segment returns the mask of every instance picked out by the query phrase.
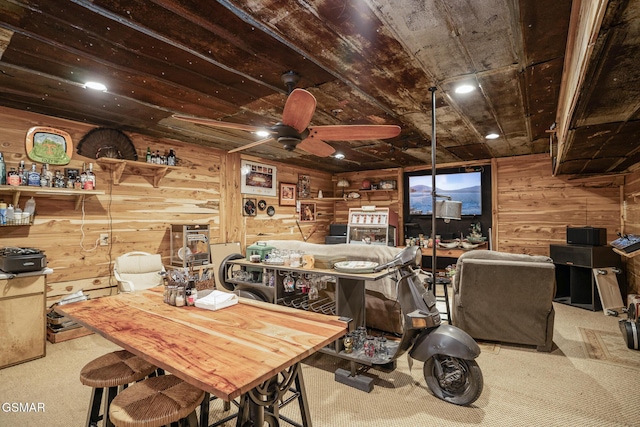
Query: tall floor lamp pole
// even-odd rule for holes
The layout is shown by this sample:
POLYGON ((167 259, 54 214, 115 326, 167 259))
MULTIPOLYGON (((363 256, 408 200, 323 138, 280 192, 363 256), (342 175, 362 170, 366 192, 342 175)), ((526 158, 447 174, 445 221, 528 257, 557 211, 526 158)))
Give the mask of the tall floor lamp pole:
MULTIPOLYGON (((431 226, 432 250, 432 279, 431 290, 435 296, 436 291, 437 271, 437 253, 436 230, 436 201, 437 197, 436 186, 436 99, 435 92, 438 88, 432 87, 428 89, 432 95, 432 113, 431 158, 431 166, 432 190, 431 194, 432 206, 432 222, 431 226)), ((451 324, 450 308, 449 304, 447 283, 444 283, 444 296, 448 323, 451 324)))
POLYGON ((436 237, 436 99, 435 95, 436 87, 430 87, 429 90, 431 92, 432 102, 432 114, 431 118, 432 122, 431 149, 431 182, 432 218, 431 229, 432 251, 432 290, 435 294, 436 289, 435 287, 437 274, 436 273, 436 259, 437 257, 436 252, 437 248, 436 237))

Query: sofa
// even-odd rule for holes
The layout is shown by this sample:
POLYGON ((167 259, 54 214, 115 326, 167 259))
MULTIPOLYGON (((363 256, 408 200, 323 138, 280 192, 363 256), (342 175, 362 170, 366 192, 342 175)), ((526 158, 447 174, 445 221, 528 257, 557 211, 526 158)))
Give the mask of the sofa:
MULTIPOLYGON (((366 323, 368 327, 396 334, 402 334, 401 311, 397 300, 396 283, 390 276, 379 280, 365 282, 366 293, 365 298, 365 307, 366 323)), ((336 244, 334 245, 318 244, 294 240, 268 240, 263 243, 276 249, 299 250, 306 254, 323 257, 344 257, 349 260, 363 260, 377 262, 381 264, 387 262, 403 249, 399 248, 379 245, 336 244)))
POLYGON ((553 338, 554 316, 553 300, 556 288, 555 279, 555 267, 551 258, 544 256, 535 256, 483 250, 465 252, 457 261, 455 275, 453 279, 452 323, 467 332, 475 339, 536 346, 538 351, 551 351, 553 338))

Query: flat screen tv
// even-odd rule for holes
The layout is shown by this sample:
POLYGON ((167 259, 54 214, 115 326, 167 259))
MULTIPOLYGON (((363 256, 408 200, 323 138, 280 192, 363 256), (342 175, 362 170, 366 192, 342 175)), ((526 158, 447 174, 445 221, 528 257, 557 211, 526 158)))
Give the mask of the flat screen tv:
MULTIPOLYGON (((458 201, 462 202, 462 215, 482 215, 482 176, 481 172, 463 172, 461 173, 440 173, 436 175, 436 194, 444 196, 450 196, 452 201, 458 201)), ((415 216, 422 215, 430 215, 432 211, 432 199, 431 190, 432 178, 430 174, 427 175, 408 176, 409 203, 409 215, 415 216)))

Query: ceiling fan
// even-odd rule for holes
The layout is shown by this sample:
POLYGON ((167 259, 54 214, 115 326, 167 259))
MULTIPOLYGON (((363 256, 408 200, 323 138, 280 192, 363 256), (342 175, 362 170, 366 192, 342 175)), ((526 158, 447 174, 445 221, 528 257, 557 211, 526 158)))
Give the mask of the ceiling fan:
POLYGON ((212 119, 206 119, 174 114, 174 118, 194 123, 207 125, 220 128, 224 128, 254 132, 265 131, 270 134, 265 138, 231 150, 229 154, 235 152, 253 147, 275 140, 282 144, 286 150, 291 151, 297 148, 320 157, 328 157, 334 153, 335 149, 324 141, 344 141, 385 139, 397 136, 400 132, 400 127, 395 125, 335 125, 309 126, 311 120, 316 108, 316 98, 309 92, 301 88, 292 89, 299 77, 296 73, 288 72, 282 77, 290 92, 285 104, 282 116, 282 120, 269 128, 225 122, 212 119))

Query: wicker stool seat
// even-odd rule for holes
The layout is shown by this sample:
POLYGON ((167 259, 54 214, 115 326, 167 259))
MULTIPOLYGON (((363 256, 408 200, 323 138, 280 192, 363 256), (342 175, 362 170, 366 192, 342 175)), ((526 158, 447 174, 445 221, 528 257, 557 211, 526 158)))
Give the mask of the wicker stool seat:
MULTIPOLYGON (((80 382, 93 388, 87 419, 87 426, 96 425, 100 419, 109 417, 99 415, 102 397, 106 388, 107 392, 104 396, 104 414, 108 414, 109 405, 118 392, 118 388, 141 380, 154 373, 157 368, 153 365, 125 350, 119 350, 99 357, 86 364, 80 372, 80 382)), ((110 422, 106 419, 103 425, 108 426, 110 422)))
POLYGON ((189 425, 197 425, 196 409, 203 401, 205 392, 172 375, 155 376, 132 385, 117 395, 110 405, 109 417, 116 427, 158 427, 177 422, 184 419, 189 421, 189 425))

